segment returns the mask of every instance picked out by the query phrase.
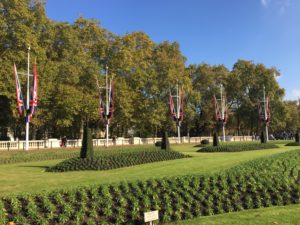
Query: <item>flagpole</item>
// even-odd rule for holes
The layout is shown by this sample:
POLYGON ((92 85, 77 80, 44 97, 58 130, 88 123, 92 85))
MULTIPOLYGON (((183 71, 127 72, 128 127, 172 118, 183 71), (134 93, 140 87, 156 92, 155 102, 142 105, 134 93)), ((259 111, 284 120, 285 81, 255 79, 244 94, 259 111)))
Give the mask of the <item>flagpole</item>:
POLYGON ((30 98, 29 93, 29 82, 30 70, 29 72, 30 68, 30 44, 28 47, 28 57, 27 74, 27 91, 26 108, 26 137, 25 146, 25 150, 29 150, 29 96, 30 98))
POLYGON ((108 91, 108 67, 106 64, 106 147, 108 147, 108 143, 109 127, 109 121, 108 116, 109 110, 109 106, 108 91))
POLYGON ((265 86, 263 86, 263 95, 264 107, 264 111, 265 119, 264 117, 265 123, 266 137, 267 143, 269 140, 268 134, 268 130, 267 119, 268 119, 267 116, 268 118, 267 111, 266 97, 265 94, 265 86))

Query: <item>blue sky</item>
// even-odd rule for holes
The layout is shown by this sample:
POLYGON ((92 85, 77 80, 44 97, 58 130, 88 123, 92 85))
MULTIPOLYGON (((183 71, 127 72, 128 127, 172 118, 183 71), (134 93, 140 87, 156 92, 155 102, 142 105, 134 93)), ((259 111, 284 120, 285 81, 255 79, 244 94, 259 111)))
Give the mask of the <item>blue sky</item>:
POLYGON ((275 67, 282 73, 278 81, 286 91, 286 99, 295 99, 300 96, 300 0, 72 0, 46 0, 46 13, 50 19, 58 21, 67 21, 71 23, 80 16, 97 19, 101 22, 101 26, 117 34, 121 35, 135 31, 144 31, 156 42, 169 41, 176 41, 180 44, 182 52, 187 58, 187 64, 196 63, 207 63, 213 65, 224 64, 229 70, 238 59, 250 60, 256 63, 262 63, 269 67, 275 67))

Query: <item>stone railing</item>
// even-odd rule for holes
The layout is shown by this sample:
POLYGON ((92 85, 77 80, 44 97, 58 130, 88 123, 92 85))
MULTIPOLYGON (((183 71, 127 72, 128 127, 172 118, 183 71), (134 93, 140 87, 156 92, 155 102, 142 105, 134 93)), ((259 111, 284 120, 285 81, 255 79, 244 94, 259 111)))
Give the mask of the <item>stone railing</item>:
MULTIPOLYGON (((158 141, 161 141, 161 138, 138 138, 140 137, 127 138, 119 137, 114 140, 109 138, 108 145, 110 146, 117 145, 115 146, 130 145, 154 144, 158 141)), ((60 148, 61 141, 57 139, 50 139, 46 140, 33 140, 29 141, 29 149, 45 149, 60 148)), ((0 141, 0 150, 25 150, 25 141, 0 141)), ((200 143, 202 140, 207 139, 212 143, 213 137, 181 137, 181 143, 200 143)), ((226 141, 251 141, 253 140, 252 136, 226 136, 226 141)), ((82 139, 67 140, 67 147, 81 147, 82 139)), ((93 139, 93 146, 106 146, 106 139, 93 139)), ((178 143, 178 137, 170 137, 168 141, 172 144, 178 143)))

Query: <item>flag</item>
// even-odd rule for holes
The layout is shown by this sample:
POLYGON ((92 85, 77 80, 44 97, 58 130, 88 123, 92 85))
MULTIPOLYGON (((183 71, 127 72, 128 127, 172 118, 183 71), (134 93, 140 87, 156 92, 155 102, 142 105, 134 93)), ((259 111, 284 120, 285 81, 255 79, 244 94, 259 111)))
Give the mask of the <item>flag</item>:
POLYGON ((21 87, 18 76, 16 65, 14 63, 14 69, 13 67, 14 72, 16 87, 16 93, 17 101, 18 111, 20 115, 23 115, 24 113, 24 103, 21 90, 21 87))
POLYGON ((176 119, 176 111, 174 106, 173 99, 171 93, 170 94, 170 101, 169 99, 170 109, 171 115, 174 121, 176 121, 177 117, 176 119))
POLYGON ((268 95, 267 102, 267 115, 266 122, 269 123, 271 118, 271 109, 270 102, 270 98, 268 95))
POLYGON ((224 100, 224 114, 223 123, 226 124, 228 119, 228 114, 227 99, 225 95, 224 100))
POLYGON ((215 110, 215 117, 217 121, 220 121, 221 119, 221 115, 217 101, 216 97, 215 96, 214 94, 213 99, 215 110))
POLYGON ((183 93, 181 93, 181 98, 180 99, 181 103, 180 101, 179 117, 178 119, 181 121, 183 120, 184 114, 184 100, 183 93))
POLYGON ((100 88, 98 80, 97 81, 98 93, 99 101, 98 99, 99 103, 99 109, 100 117, 101 119, 105 118, 104 108, 103 105, 103 101, 100 88))
POLYGON ((33 80, 33 86, 31 95, 30 106, 30 111, 29 115, 30 119, 30 122, 32 122, 32 117, 35 112, 36 112, 38 101, 38 87, 37 70, 37 65, 35 64, 34 63, 33 80))
POLYGON ((112 117, 114 110, 114 82, 112 81, 110 81, 109 96, 109 111, 107 113, 107 119, 113 118, 112 117))

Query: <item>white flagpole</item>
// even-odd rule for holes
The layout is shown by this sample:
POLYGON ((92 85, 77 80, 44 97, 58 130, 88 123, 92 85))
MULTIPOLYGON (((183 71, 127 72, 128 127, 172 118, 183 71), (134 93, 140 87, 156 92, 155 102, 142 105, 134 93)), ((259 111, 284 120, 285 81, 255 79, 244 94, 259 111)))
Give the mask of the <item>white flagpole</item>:
POLYGON ((109 120, 107 116, 108 116, 109 112, 109 105, 108 90, 108 67, 106 64, 106 147, 108 147, 108 143, 109 127, 109 120))
POLYGON ((27 101, 26 108, 24 107, 26 111, 26 134, 25 149, 26 151, 29 150, 29 96, 30 98, 29 93, 29 82, 30 70, 29 72, 30 68, 30 46, 28 46, 28 58, 27 75, 27 99, 26 99, 27 101))

